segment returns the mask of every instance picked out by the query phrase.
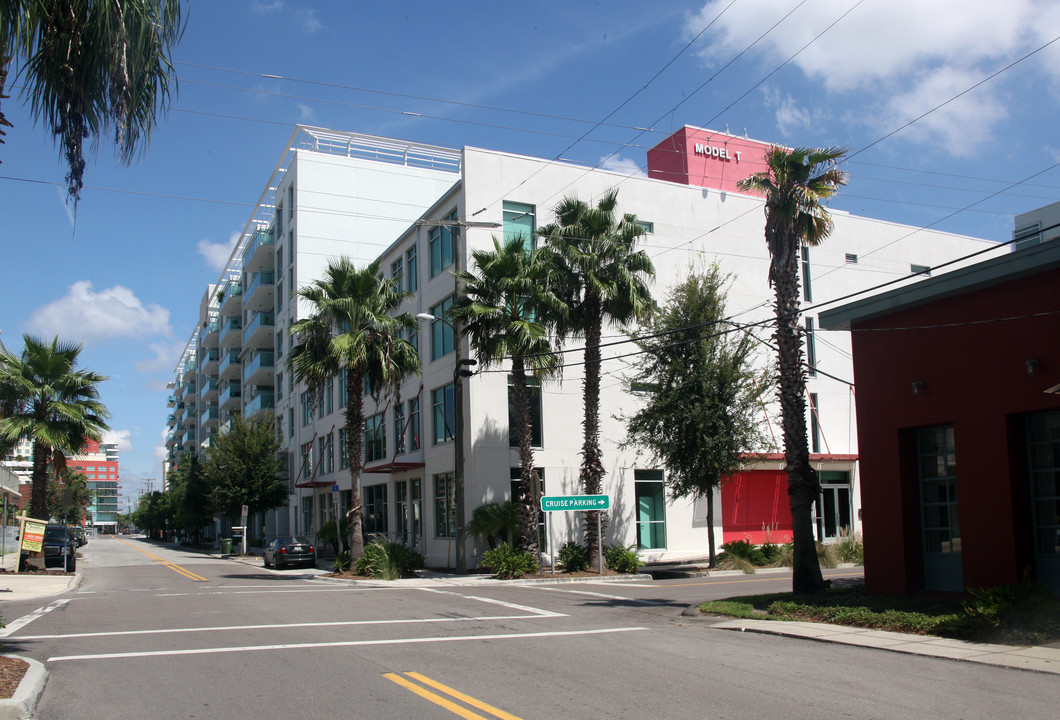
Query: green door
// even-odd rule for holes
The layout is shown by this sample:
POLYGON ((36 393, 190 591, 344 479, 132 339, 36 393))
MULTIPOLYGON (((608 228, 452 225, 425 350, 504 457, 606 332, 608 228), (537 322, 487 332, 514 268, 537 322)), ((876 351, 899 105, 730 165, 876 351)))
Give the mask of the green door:
POLYGON ((954 438, 953 426, 920 429, 917 433, 918 462, 925 590, 960 591, 964 589, 963 578, 954 438))

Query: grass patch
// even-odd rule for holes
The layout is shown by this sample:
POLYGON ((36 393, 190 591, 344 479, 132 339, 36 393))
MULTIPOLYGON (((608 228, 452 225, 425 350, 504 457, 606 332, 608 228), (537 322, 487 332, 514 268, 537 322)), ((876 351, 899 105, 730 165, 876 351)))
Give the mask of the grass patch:
MULTIPOLYGON (((867 597, 861 587, 829 590, 822 594, 809 596, 786 593, 742 597, 704 603, 700 607, 700 613, 741 618, 821 622, 859 627, 1011 645, 1037 645, 1060 641, 1060 601, 1034 593, 1017 594, 1002 608, 983 612, 983 595, 975 595, 963 601, 937 601, 914 598, 867 597)), ((989 601, 996 603, 998 598, 991 596, 989 601)))

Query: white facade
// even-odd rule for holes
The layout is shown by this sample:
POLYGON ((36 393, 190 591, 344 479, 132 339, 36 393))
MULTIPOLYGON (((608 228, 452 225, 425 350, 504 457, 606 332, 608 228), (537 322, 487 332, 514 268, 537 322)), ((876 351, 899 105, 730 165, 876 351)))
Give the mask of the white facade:
MULTIPOLYGON (((410 251, 416 258, 414 294, 399 309, 437 315, 455 289, 451 263, 432 275, 430 239, 440 221, 496 223, 497 230, 468 227, 459 233, 460 265, 466 268, 470 250, 488 247, 515 215, 532 212, 535 228, 553 221, 552 208, 567 194, 593 204, 607 189, 618 187, 619 212, 632 213, 652 228, 641 244, 656 264, 653 294, 662 303, 669 288, 693 270, 716 262, 733 277, 726 302, 730 317, 739 324, 766 323, 749 331, 768 342, 773 290, 768 286, 763 207, 760 198, 474 148, 464 148, 444 171, 409 168, 375 160, 338 158, 308 149, 297 153, 276 187, 274 207, 275 333, 270 335, 276 360, 274 407, 291 461, 292 495, 289 509, 278 513, 277 530, 312 534, 347 508, 351 480, 337 445, 343 422, 339 382, 327 399, 308 410, 281 362, 290 345, 286 329, 294 318, 293 291, 320 276, 329 261, 345 254, 361 265, 379 257, 382 272, 410 278, 410 251)), ((380 408, 366 397, 366 419, 382 412, 386 454, 367 463, 361 490, 368 528, 417 546, 431 567, 455 565, 455 539, 444 535, 448 480, 454 469, 454 446, 435 420, 433 402, 454 379, 454 352, 432 359, 432 329, 427 323, 419 336, 423 376, 408 379, 400 390, 403 419, 409 420, 411 400, 419 399, 418 449, 413 449, 413 428, 406 430, 404 452, 396 453, 395 399, 384 400, 380 408)), ((994 243, 835 212, 835 231, 822 247, 809 249, 806 318, 815 321, 819 301, 836 299, 944 263, 994 243)), ((601 437, 605 467, 604 492, 611 497, 610 524, 604 541, 627 545, 638 542, 638 500, 645 500, 665 472, 634 451, 618 448, 626 434, 618 415, 632 413, 638 399, 622 390, 629 344, 604 348, 601 389, 601 437)), ((483 502, 510 500, 512 468, 518 468, 518 453, 508 440, 507 375, 502 370, 481 372, 465 381, 466 518, 483 502)), ((813 453, 819 469, 847 473, 850 523, 858 526, 857 451, 849 335, 838 331, 814 334, 817 373, 807 384, 818 409, 813 453)), ((582 354, 572 341, 561 381, 547 382, 542 390, 542 441, 534 456, 548 495, 581 494, 577 483, 582 430, 582 354)), ((655 533, 640 554, 650 560, 703 556, 708 552, 704 502, 679 501, 654 510, 655 533)), ((578 537, 574 513, 553 513, 556 546, 578 537)), ((485 545, 468 539, 468 567, 477 567, 485 545)), ((779 440, 779 412, 770 405, 761 416, 779 440)), ((718 496, 715 534, 719 544, 738 537, 724 537, 718 496)), ((605 341, 621 339, 618 329, 604 329, 605 341)), ((762 344, 761 361, 772 361, 772 351, 762 344)), ((230 315, 226 301, 220 303, 222 322, 230 315)), ((243 409, 248 411, 248 386, 244 378, 243 409)), ((247 374, 248 349, 243 347, 243 376, 247 374)))

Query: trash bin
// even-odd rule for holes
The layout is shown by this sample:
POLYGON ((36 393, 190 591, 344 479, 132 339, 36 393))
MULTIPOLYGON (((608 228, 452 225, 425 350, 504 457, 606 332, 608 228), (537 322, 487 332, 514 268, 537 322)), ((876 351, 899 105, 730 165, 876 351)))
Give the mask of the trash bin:
POLYGON ((222 554, 232 554, 232 538, 220 538, 220 549, 222 554))

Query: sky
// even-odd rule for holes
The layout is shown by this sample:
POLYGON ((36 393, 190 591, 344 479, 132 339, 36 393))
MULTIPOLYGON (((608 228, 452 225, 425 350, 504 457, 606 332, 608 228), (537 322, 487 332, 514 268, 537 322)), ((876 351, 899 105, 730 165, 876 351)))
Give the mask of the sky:
POLYGON ((854 214, 1001 241, 1010 240, 1015 215, 1060 200, 1060 145, 1055 118, 1060 116, 1060 4, 1050 0, 731 0, 453 2, 328 2, 313 0, 215 0, 185 3, 186 29, 173 57, 179 91, 143 154, 124 167, 106 136, 92 148, 77 216, 65 198, 65 169, 49 132, 33 122, 13 75, 2 108, 13 124, 0 151, 0 337, 9 351, 20 351, 23 333, 82 342, 81 366, 108 376, 100 392, 112 415, 110 440, 119 443, 123 497, 160 485, 169 380, 193 327, 206 285, 215 282, 297 123, 459 148, 466 145, 644 174, 646 150, 687 123, 787 145, 849 148, 849 182, 831 206, 854 214))

